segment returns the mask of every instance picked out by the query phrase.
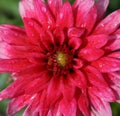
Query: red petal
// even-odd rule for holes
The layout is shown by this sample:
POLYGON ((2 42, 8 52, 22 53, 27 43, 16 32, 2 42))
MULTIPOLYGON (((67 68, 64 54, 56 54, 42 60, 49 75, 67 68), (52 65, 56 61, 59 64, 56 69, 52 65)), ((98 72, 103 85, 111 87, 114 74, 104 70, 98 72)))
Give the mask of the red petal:
POLYGON ((120 59, 120 51, 116 51, 118 52, 113 52, 108 55, 110 57, 120 59))
POLYGON ((120 87, 120 75, 119 77, 120 73, 118 72, 111 72, 113 73, 109 73, 108 76, 107 75, 105 79, 109 82, 109 83, 111 87, 115 86, 120 87))
POLYGON ((64 33, 60 28, 56 28, 53 33, 54 35, 54 40, 57 46, 58 45, 62 45, 64 42, 65 38, 64 33))
POLYGON ((68 100, 68 101, 74 98, 75 91, 75 87, 69 79, 68 80, 64 79, 64 76, 62 80, 61 78, 62 82, 61 80, 61 91, 62 93, 64 98, 68 100))
POLYGON ((33 43, 33 44, 37 44, 38 46, 40 38, 40 33, 42 33, 42 29, 40 24, 34 20, 33 19, 25 18, 23 19, 24 23, 26 32, 29 38, 29 41, 33 43))
POLYGON ((10 101, 9 105, 8 103, 7 115, 11 116, 15 114, 15 113, 19 111, 28 104, 31 100, 30 98, 32 97, 28 95, 23 95, 21 96, 20 96, 16 98, 12 99, 12 101, 10 101))
POLYGON ((60 10, 60 11, 57 16, 56 26, 63 28, 68 27, 74 26, 73 25, 73 15, 72 8, 69 2, 65 2, 60 10))
MULTIPOLYGON (((108 103, 104 101, 103 100, 92 93, 92 88, 90 89, 89 87, 89 91, 88 91, 90 99, 91 102, 93 107, 92 106, 92 111, 95 116, 112 116, 112 113, 109 103, 108 103)), ((96 92, 96 94, 97 94, 97 93, 96 92)))
POLYGON ((44 69, 46 69, 45 65, 44 67, 40 65, 36 64, 38 65, 34 64, 33 65, 29 65, 31 66, 25 68, 24 70, 14 73, 14 75, 12 76, 19 77, 30 78, 30 77, 36 78, 37 76, 37 78, 42 76, 42 78, 45 74, 47 77, 50 77, 46 75, 50 75, 47 73, 49 72, 44 69), (33 76, 31 76, 31 75, 32 75, 33 76))
POLYGON ((76 26, 79 27, 83 27, 87 29, 89 33, 91 31, 96 21, 97 14, 96 9, 94 6, 94 0, 80 0, 79 3, 77 14, 76 21, 76 26))
POLYGON ((9 59, 11 56, 8 51, 7 48, 8 50, 8 44, 7 44, 4 42, 0 42, 0 59, 9 59))
POLYGON ((48 0, 48 4, 50 8, 50 9, 54 15, 56 18, 56 16, 60 9, 62 5, 62 0, 48 0), (57 9, 57 10, 56 11, 56 9, 57 9))
POLYGON ((20 45, 18 46, 23 45, 24 45, 28 44, 29 46, 28 38, 27 37, 24 29, 22 29, 22 28, 11 25, 1 25, 0 28, 0 41, 3 41, 9 44, 16 45, 20 45))
POLYGON ((108 57, 104 57, 92 63, 92 65, 102 72, 104 73, 105 72, 112 72, 120 70, 120 60, 113 58, 108 57))
POLYGON ((47 104, 51 105, 55 103, 57 99, 58 100, 59 99, 62 94, 61 95, 60 84, 60 79, 59 78, 55 78, 53 77, 50 81, 48 86, 46 100, 47 104))
POLYGON ((104 46, 107 42, 109 38, 109 36, 102 34, 98 35, 93 35, 89 36, 85 39, 87 39, 87 47, 100 48, 104 46))
POLYGON ((96 5, 97 11, 97 15, 98 13, 97 18, 98 20, 97 21, 101 20, 104 14, 105 13, 109 3, 109 0, 98 0, 95 5, 96 5))
POLYGON ((85 95, 86 93, 85 94, 83 90, 83 94, 82 92, 81 94, 78 101, 78 105, 81 112, 86 116, 90 116, 90 110, 89 105, 89 101, 87 97, 87 95, 85 95))
POLYGON ((92 61, 96 60, 102 56, 104 55, 104 51, 100 49, 94 48, 84 48, 82 49, 81 49, 79 53, 79 57, 81 57, 88 61, 92 61))
POLYGON ((53 36, 51 32, 46 30, 45 32, 44 30, 42 34, 41 32, 40 39, 42 41, 40 41, 48 51, 52 50, 54 46, 54 40, 53 36))
POLYGON ((99 97, 100 97, 104 100, 110 102, 112 102, 116 100, 115 96, 113 92, 109 87, 106 82, 101 73, 93 67, 89 66, 86 68, 88 70, 85 70, 88 77, 89 82, 93 85, 91 85, 92 87, 93 93, 97 94, 95 95, 99 97))
POLYGON ((48 86, 48 82, 50 81, 50 76, 49 76, 46 74, 42 75, 41 74, 40 79, 38 75, 37 78, 30 82, 28 84, 25 89, 25 94, 33 96, 31 95, 34 95, 36 93, 37 93, 44 89, 48 86))
POLYGON ((74 50, 77 50, 80 46, 82 43, 81 39, 76 37, 71 37, 73 38, 69 39, 69 43, 68 43, 70 47, 74 50))
POLYGON ((68 31, 68 37, 72 38, 73 37, 79 37, 84 33, 85 29, 83 28, 79 28, 71 27, 73 28, 69 28, 68 31))
POLYGON ((120 48, 120 34, 116 34, 114 35, 109 37, 109 40, 105 47, 105 50, 112 51, 119 50, 120 48))
POLYGON ((0 72, 16 72, 24 69, 28 66, 30 65, 30 61, 29 63, 26 59, 0 59, 0 72))
POLYGON ((69 75, 68 79, 69 78, 71 82, 71 83, 75 84, 73 85, 76 86, 82 89, 83 91, 87 86, 87 81, 85 75, 79 70, 75 70, 75 72, 73 74, 69 75))
POLYGON ((1 49, 0 54, 0 58, 6 59, 10 58, 8 59, 21 58, 26 58, 30 59, 28 57, 30 56, 28 55, 34 51, 38 52, 36 48, 36 46, 31 45, 23 46, 25 45, 21 46, 23 45, 19 46, 15 45, 10 44, 12 45, 5 43, 7 42, 0 42, 0 51, 1 49))
POLYGON ((76 104, 76 100, 74 99, 69 102, 68 101, 63 99, 60 103, 60 110, 64 116, 76 116, 77 105, 76 104))
POLYGON ((25 77, 21 77, 23 78, 20 78, 16 80, 10 85, 5 89, 4 90, 0 92, 0 99, 4 99, 17 97, 23 95, 25 91, 25 89, 28 83, 32 81, 34 79, 32 77, 28 78, 25 79, 25 77))
POLYGON ((83 65, 83 61, 80 59, 74 58, 73 63, 73 67, 76 69, 80 69, 83 65))
POLYGON ((58 100, 54 107, 54 110, 52 112, 52 116, 62 116, 62 112, 60 111, 59 102, 58 100))
POLYGON ((23 114, 23 116, 31 116, 29 115, 34 116, 39 116, 40 110, 40 106, 39 108, 40 104, 40 96, 41 95, 37 94, 35 96, 34 95, 32 100, 31 98, 31 103, 30 104, 27 108, 23 114))
POLYGON ((45 29, 53 29, 54 27, 54 23, 55 23, 53 18, 45 2, 46 1, 38 0, 34 0, 34 5, 36 12, 37 18, 38 16, 38 20, 45 29))
POLYGON ((116 30, 120 25, 120 10, 118 10, 109 15, 103 20, 99 23, 94 32, 94 34, 110 34, 114 32, 115 30, 116 32, 116 30))
POLYGON ((35 8, 33 2, 35 0, 21 0, 20 4, 19 2, 19 7, 20 13, 22 18, 26 17, 29 18, 35 18, 36 20, 36 15, 35 11, 36 13, 35 8))

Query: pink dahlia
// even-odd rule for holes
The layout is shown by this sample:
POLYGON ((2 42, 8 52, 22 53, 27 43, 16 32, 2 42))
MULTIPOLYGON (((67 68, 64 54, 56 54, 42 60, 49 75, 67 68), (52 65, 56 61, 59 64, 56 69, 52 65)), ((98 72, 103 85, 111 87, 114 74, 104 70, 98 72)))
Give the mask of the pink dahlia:
POLYGON ((23 115, 24 116, 96 116, 110 116, 112 115, 110 106, 109 102, 120 102, 120 9, 114 12, 105 18, 103 16, 108 6, 109 0, 98 0, 96 3, 95 0, 77 0, 71 5, 68 1, 62 2, 62 0, 47 0, 47 3, 43 0, 22 0, 19 5, 20 5, 20 13, 22 17, 25 27, 23 28, 18 27, 10 25, 0 25, 0 72, 2 73, 6 72, 11 73, 13 81, 7 88, 0 92, 0 100, 11 99, 7 111, 7 116, 12 116, 24 107, 27 107, 23 115))

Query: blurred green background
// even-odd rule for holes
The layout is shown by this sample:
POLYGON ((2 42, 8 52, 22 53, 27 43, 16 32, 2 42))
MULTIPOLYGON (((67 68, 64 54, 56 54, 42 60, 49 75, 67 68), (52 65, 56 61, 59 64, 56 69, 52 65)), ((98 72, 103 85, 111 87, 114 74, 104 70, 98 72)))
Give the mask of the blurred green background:
MULTIPOLYGON (((23 26, 22 21, 19 14, 18 8, 18 4, 20 0, 0 0, 0 24, 14 24, 19 26, 23 26)), ((108 8, 107 13, 108 14, 115 10, 120 8, 120 0, 111 0, 108 8)), ((1 74, 0 77, 0 90, 3 90, 9 83, 8 74, 1 74)), ((5 100, 1 102, 0 103, 0 116, 6 116, 6 112, 5 114, 6 110, 7 104, 9 101, 10 100, 5 100)), ((120 116, 120 104, 116 103, 112 103, 111 106, 112 106, 113 116, 120 116)), ((22 116, 22 113, 23 111, 20 112, 15 115, 16 116, 22 116)), ((75 0, 70 0, 70 2, 72 2, 75 0)))

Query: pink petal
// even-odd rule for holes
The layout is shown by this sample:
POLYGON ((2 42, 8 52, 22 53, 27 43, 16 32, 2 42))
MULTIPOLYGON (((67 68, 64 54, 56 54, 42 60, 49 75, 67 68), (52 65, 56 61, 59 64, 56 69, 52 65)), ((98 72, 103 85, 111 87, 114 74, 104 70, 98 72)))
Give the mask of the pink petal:
POLYGON ((23 114, 23 116, 31 116, 29 115, 34 116, 39 116, 40 108, 39 110, 40 106, 39 108, 40 104, 40 96, 41 95, 37 94, 33 96, 33 99, 31 99, 31 103, 30 104, 27 108, 23 114))
POLYGON ((69 2, 65 2, 60 10, 60 11, 57 16, 56 25, 57 26, 63 28, 68 27, 72 27, 73 25, 73 15, 72 8, 69 2))
POLYGON ((47 103, 47 104, 51 105, 55 103, 57 99, 58 100, 59 99, 62 94, 61 95, 60 86, 60 79, 59 78, 55 78, 53 77, 50 81, 48 86, 46 99, 47 103))
POLYGON ((83 65, 83 61, 80 59, 74 58, 73 63, 73 67, 76 69, 80 69, 83 65))
POLYGON ((87 40, 87 47, 100 48, 104 46, 107 42, 109 38, 110 37, 104 34, 99 34, 101 35, 91 35, 86 38, 87 40))
POLYGON ((81 51, 79 53, 79 57, 81 57, 88 61, 93 61, 98 59, 102 56, 104 55, 104 51, 100 49, 94 48, 85 48, 81 49, 81 51))
POLYGON ((63 30, 59 29, 61 28, 56 28, 53 33, 54 35, 55 40, 54 38, 54 40, 57 46, 58 45, 62 45, 64 43, 65 37, 63 30))
POLYGON ((88 79, 90 83, 91 84, 93 93, 97 94, 95 95, 99 97, 100 97, 104 100, 110 102, 112 102, 116 100, 115 96, 113 92, 109 87, 106 82, 101 73, 93 67, 89 66, 88 66, 85 71, 87 72, 88 79))
POLYGON ((64 99, 60 102, 60 110, 64 116, 76 116, 76 109, 77 111, 76 100, 74 99, 70 101, 70 102, 64 99))
POLYGON ((71 27, 73 28, 69 28, 68 31, 68 37, 72 38, 73 37, 79 37, 84 33, 85 29, 83 28, 79 28, 71 27))
POLYGON ((120 70, 120 60, 113 58, 108 57, 104 57, 98 60, 93 62, 92 65, 102 72, 112 72, 120 70))
POLYGON ((74 73, 69 75, 69 78, 71 82, 72 83, 76 86, 83 90, 87 87, 87 81, 85 75, 79 70, 75 70, 75 72, 74 73))
POLYGON ((4 99, 17 97, 23 95, 25 90, 26 85, 33 80, 32 76, 31 78, 26 78, 26 79, 25 81, 25 77, 21 77, 23 78, 18 78, 20 79, 16 80, 10 85, 5 89, 4 90, 0 92, 0 99, 4 100, 2 99, 4 99))
POLYGON ((109 73, 107 77, 106 75, 106 80, 109 82, 111 87, 114 86, 120 87, 120 75, 119 77, 120 73, 118 72, 111 72, 113 73, 109 73))
POLYGON ((118 10, 109 15, 103 20, 98 24, 93 33, 96 34, 110 34, 114 32, 115 30, 116 32, 116 30, 120 25, 120 10, 118 10))
POLYGON ((40 33, 42 33, 42 29, 40 24, 34 20, 32 19, 27 18, 23 18, 24 23, 26 32, 28 37, 29 37, 29 41, 33 44, 37 44, 38 45, 40 37, 40 33))
POLYGON ((5 42, 0 42, 0 59, 9 59, 11 55, 9 53, 7 49, 8 49, 8 45, 5 42), (7 49, 6 48, 7 48, 7 49))
POLYGON ((25 30, 19 27, 18 27, 11 25, 1 25, 0 28, 0 40, 5 42, 9 44, 17 45, 21 46, 19 45, 27 45, 28 44, 29 45, 28 39, 26 35, 25 30))
MULTIPOLYGON (((61 80, 61 91, 62 93, 64 98, 68 100, 70 100, 74 98, 75 91, 75 87, 69 79, 68 80, 64 79, 64 76, 62 80, 61 78, 62 82, 61 80)), ((69 77, 69 76, 68 75, 68 77, 69 77)))
POLYGON ((50 77, 47 75, 49 75, 48 71, 44 70, 46 69, 45 65, 44 67, 40 65, 36 64, 38 65, 34 64, 33 65, 29 65, 31 66, 25 68, 25 69, 15 73, 14 74, 13 76, 18 77, 30 78, 32 74, 33 79, 34 78, 36 78, 37 76, 37 78, 42 76, 43 78, 45 74, 46 77, 50 77))
POLYGON ((28 66, 30 65, 30 61, 29 63, 26 59, 0 59, 0 72, 14 72, 19 71, 24 69, 28 66))
POLYGON ((22 18, 26 17, 29 18, 36 18, 36 12, 35 14, 36 10, 35 12, 35 7, 33 3, 34 0, 21 0, 20 4, 19 2, 19 7, 20 13, 22 18))
POLYGON ((6 43, 7 42, 0 42, 0 58, 7 59, 23 58, 28 58, 29 60, 28 56, 30 55, 28 54, 33 52, 33 49, 30 48, 34 47, 34 51, 37 51, 36 46, 31 45, 23 46, 25 45, 21 46, 23 45, 19 46, 12 44, 11 45, 6 43))
POLYGON ((10 101, 9 105, 8 103, 7 115, 11 116, 15 114, 15 113, 19 111, 29 103, 30 101, 31 100, 29 95, 23 95, 21 96, 20 96, 16 98, 12 99, 12 101, 10 101))
POLYGON ((116 34, 111 36, 110 35, 109 40, 105 47, 105 50, 112 51, 119 50, 120 48, 120 34, 116 34))
POLYGON ((45 2, 46 1, 38 0, 34 0, 34 3, 33 1, 35 9, 37 17, 38 17, 38 20, 45 29, 53 29, 54 27, 54 22, 55 24, 54 19, 47 6, 45 2))
POLYGON ((46 75, 41 75, 41 78, 38 78, 39 76, 37 78, 30 82, 29 83, 26 87, 25 92, 25 94, 33 96, 31 95, 34 95, 36 93, 37 93, 44 89, 48 86, 48 82, 50 81, 50 77, 46 75), (46 76, 46 77, 45 78, 45 76, 46 76))
POLYGON ((59 103, 59 101, 55 104, 54 109, 52 115, 53 116, 61 116, 62 114, 60 110, 59 103))
POLYGON ((50 8, 50 9, 54 15, 56 18, 56 16, 60 9, 62 5, 62 0, 48 0, 48 4, 50 8), (57 9, 57 10, 56 11, 56 9, 57 9))
POLYGON ((79 3, 78 9, 76 17, 76 26, 79 27, 83 27, 87 29, 88 33, 91 31, 96 21, 97 13, 96 8, 94 6, 94 0, 80 0, 79 3))
POLYGON ((108 103, 104 101, 103 100, 92 93, 92 88, 89 88, 88 94, 89 92, 90 100, 91 102, 93 107, 92 108, 92 112, 93 112, 95 116, 112 116, 112 113, 109 103, 108 103))
POLYGON ((47 31, 43 31, 43 33, 41 33, 40 37, 40 41, 48 51, 53 50, 54 44, 54 40, 53 36, 51 32, 46 30, 47 31))
POLYGON ((98 13, 97 18, 98 20, 97 21, 101 20, 104 14, 105 13, 109 3, 109 0, 98 0, 95 5, 96 5, 97 11, 97 15, 98 13))
POLYGON ((117 102, 120 103, 120 87, 115 85, 112 85, 111 88, 115 91, 117 99, 117 102))
POLYGON ((68 43, 70 48, 74 49, 72 50, 77 50, 81 45, 82 44, 82 40, 81 39, 76 37, 72 37, 69 41, 69 43, 68 43))
POLYGON ((78 105, 81 112, 86 116, 90 116, 90 112, 89 103, 89 99, 88 99, 86 94, 85 91, 83 91, 80 96, 78 101, 78 105))
POLYGON ((120 59, 120 51, 115 51, 117 52, 113 52, 108 55, 110 57, 120 59))

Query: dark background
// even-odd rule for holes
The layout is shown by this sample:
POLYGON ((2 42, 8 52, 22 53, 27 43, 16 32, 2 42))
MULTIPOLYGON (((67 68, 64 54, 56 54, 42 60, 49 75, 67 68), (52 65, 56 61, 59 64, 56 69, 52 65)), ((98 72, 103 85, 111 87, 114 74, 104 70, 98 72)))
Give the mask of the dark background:
MULTIPOLYGON (((14 24, 19 26, 23 26, 18 10, 18 4, 20 0, 0 0, 0 24, 14 24)), ((120 8, 120 0, 110 0, 110 2, 106 15, 107 15, 115 10, 120 8)), ((0 77, 0 90, 4 89, 8 84, 9 86, 10 80, 8 78, 9 75, 7 74, 1 74, 0 77)), ((120 104, 116 103, 111 103, 113 114, 113 116, 120 116, 120 104)), ((9 100, 5 100, 1 102, 0 103, 0 116, 6 116, 5 111, 6 113, 6 107, 9 100)), ((16 116, 22 116, 22 113, 23 111, 20 112, 15 115, 16 116)), ((71 3, 75 1, 74 0, 70 0, 71 3)))

